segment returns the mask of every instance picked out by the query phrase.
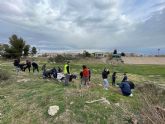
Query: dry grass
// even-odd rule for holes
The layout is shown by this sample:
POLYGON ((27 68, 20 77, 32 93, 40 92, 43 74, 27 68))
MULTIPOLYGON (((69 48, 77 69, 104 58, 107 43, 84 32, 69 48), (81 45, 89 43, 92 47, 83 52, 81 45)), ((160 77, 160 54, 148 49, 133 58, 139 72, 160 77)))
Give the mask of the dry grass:
POLYGON ((165 90, 153 84, 144 84, 146 85, 142 85, 144 86, 140 88, 139 89, 141 93, 139 96, 139 99, 142 106, 140 110, 140 115, 139 122, 143 124, 164 124, 165 120, 165 110, 162 108, 165 108, 165 102, 164 104, 165 98, 164 99, 165 91, 165 90))

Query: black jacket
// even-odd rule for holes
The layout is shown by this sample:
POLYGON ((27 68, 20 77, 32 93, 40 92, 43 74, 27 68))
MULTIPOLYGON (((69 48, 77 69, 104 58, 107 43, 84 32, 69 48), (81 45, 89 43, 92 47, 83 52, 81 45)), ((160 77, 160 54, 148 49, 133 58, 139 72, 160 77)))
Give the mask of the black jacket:
POLYGON ((103 79, 107 79, 108 78, 108 74, 111 72, 107 71, 104 70, 102 73, 102 77, 103 79))

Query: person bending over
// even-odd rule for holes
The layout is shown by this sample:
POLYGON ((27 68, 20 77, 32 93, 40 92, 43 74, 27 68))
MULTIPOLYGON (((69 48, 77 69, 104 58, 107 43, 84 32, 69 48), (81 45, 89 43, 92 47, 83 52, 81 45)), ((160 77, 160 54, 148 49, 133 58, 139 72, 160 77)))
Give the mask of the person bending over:
POLYGON ((32 64, 33 68, 33 72, 35 72, 36 69, 39 73, 38 64, 37 63, 33 61, 32 64))

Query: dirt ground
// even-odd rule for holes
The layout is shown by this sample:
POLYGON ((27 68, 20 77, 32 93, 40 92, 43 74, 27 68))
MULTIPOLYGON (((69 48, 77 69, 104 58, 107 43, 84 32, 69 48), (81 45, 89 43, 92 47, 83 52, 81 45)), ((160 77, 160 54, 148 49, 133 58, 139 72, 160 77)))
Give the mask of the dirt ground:
POLYGON ((125 64, 150 64, 161 65, 165 65, 165 57, 122 57, 122 61, 123 60, 125 64))

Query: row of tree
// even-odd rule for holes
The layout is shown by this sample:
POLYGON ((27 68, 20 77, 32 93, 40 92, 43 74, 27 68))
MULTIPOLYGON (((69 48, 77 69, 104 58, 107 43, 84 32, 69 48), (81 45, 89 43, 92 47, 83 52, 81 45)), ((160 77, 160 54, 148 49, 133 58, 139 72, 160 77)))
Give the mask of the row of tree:
POLYGON ((31 49, 31 47, 28 43, 27 45, 26 42, 23 38, 20 37, 20 39, 17 35, 13 34, 10 38, 9 36, 9 44, 4 44, 0 46, 0 55, 7 58, 20 58, 21 56, 25 56, 25 57, 29 55, 30 54, 34 55, 38 52, 37 51, 36 47, 32 47, 31 49))

